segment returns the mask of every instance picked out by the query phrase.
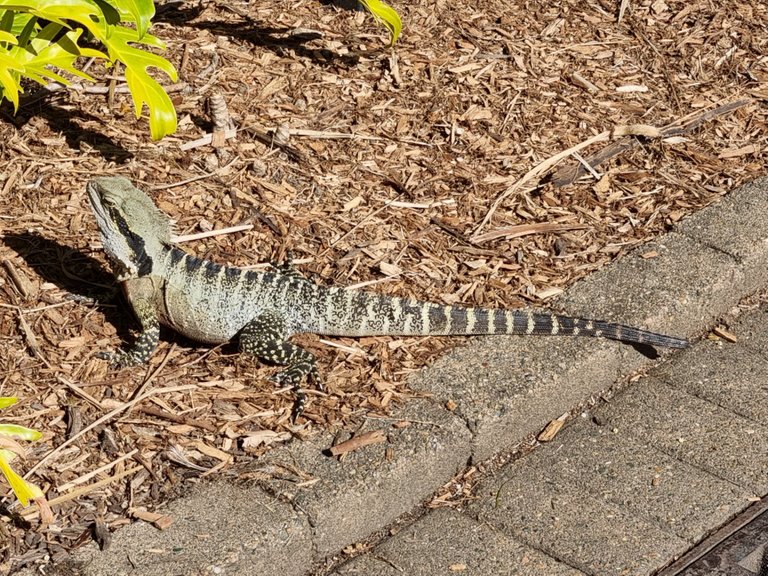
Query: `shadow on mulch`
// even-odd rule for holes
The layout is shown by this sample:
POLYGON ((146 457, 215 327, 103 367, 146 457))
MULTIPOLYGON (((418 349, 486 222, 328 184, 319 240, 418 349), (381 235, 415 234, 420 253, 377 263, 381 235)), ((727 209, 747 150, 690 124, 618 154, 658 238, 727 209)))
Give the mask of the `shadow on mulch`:
POLYGON ((122 164, 134 158, 134 154, 126 149, 102 132, 92 130, 85 127, 76 120, 98 124, 104 124, 104 119, 88 114, 81 109, 67 109, 55 105, 51 100, 58 96, 56 92, 48 92, 45 88, 41 88, 21 98, 19 111, 15 116, 11 113, 2 114, 18 128, 23 127, 31 118, 44 118, 53 131, 61 133, 65 137, 68 147, 75 152, 80 149, 82 143, 86 143, 100 154, 104 160, 122 164))
MULTIPOLYGON (((32 232, 4 234, 0 240, 16 252, 44 281, 52 283, 62 290, 93 303, 100 312, 104 314, 105 321, 115 327, 118 337, 123 344, 134 341, 130 329, 138 329, 139 326, 123 293, 116 284, 115 277, 98 261, 75 249, 32 232)), ((161 339, 191 349, 201 347, 200 343, 190 340, 170 329, 161 326, 161 339)), ((237 346, 232 343, 222 346, 222 354, 236 354, 237 346)))
POLYGON ((133 321, 126 312, 128 304, 121 301, 122 295, 115 285, 114 276, 103 267, 101 263, 77 250, 33 232, 6 233, 0 239, 5 244, 12 249, 44 280, 77 297, 93 301, 104 315, 106 320, 115 327, 120 338, 124 340, 130 336, 129 327, 133 321))
MULTIPOLYGON (((266 26, 254 20, 245 13, 230 7, 222 7, 240 17, 243 22, 237 23, 222 21, 209 21, 191 22, 203 12, 200 7, 181 8, 173 3, 158 10, 154 20, 158 22, 165 22, 207 30, 214 34, 248 42, 254 46, 264 47, 281 57, 291 56, 290 52, 297 57, 306 58, 319 65, 349 67, 356 66, 360 59, 360 54, 339 54, 331 50, 306 46, 307 43, 322 37, 322 33, 308 30, 298 32, 291 28, 266 26)), ((335 5, 345 9, 354 9, 349 1, 326 0, 322 3, 335 5)), ((374 50, 371 54, 379 51, 374 50)))

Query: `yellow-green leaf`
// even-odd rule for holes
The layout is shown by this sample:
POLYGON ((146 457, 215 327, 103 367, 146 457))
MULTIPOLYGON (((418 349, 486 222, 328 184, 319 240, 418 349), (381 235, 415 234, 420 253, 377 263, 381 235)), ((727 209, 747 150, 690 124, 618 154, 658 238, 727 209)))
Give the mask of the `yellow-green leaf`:
POLYGON ((19 398, 13 397, 0 397, 0 409, 3 409, 13 405, 17 403, 18 399, 19 398))
POLYGON ((48 78, 68 85, 67 80, 49 67, 53 66, 57 69, 91 80, 90 76, 81 71, 74 66, 76 59, 81 56, 103 58, 107 55, 93 49, 81 48, 77 47, 77 40, 83 30, 71 30, 60 36, 62 26, 51 22, 30 41, 30 49, 16 48, 11 51, 17 62, 23 64, 23 74, 31 79, 44 84, 48 78))
MULTIPOLYGON (((156 140, 175 131, 177 123, 176 112, 170 98, 162 87, 147 71, 148 67, 158 68, 167 74, 173 81, 177 81, 177 72, 169 61, 155 54, 134 47, 129 44, 139 42, 136 30, 122 27, 116 27, 109 38, 100 38, 108 49, 111 60, 120 60, 126 67, 125 73, 126 81, 129 87, 134 105, 136 117, 140 117, 144 105, 146 104, 150 113, 150 127, 151 137, 156 140)), ((139 43, 162 47, 162 42, 150 34, 145 34, 139 43)))
POLYGON ((15 36, 9 32, 4 31, 0 30, 0 41, 9 43, 10 44, 14 45, 18 43, 18 42, 15 36))
POLYGON ((113 3, 120 13, 123 20, 127 20, 126 15, 130 16, 130 20, 136 23, 138 35, 140 39, 147 33, 151 20, 155 13, 155 8, 153 0, 114 0, 113 3))
POLYGON ((390 45, 394 45, 401 33, 402 29, 402 22, 398 13, 390 6, 380 0, 360 0, 361 4, 373 15, 375 19, 389 29, 391 37, 390 45))
POLYGON ((0 424, 0 435, 12 437, 31 441, 41 439, 42 434, 38 431, 21 426, 12 424, 0 424))
POLYGON ((30 482, 26 481, 13 470, 3 454, 4 451, 0 451, 0 472, 6 479, 16 496, 23 506, 28 506, 30 501, 44 496, 40 488, 30 482))

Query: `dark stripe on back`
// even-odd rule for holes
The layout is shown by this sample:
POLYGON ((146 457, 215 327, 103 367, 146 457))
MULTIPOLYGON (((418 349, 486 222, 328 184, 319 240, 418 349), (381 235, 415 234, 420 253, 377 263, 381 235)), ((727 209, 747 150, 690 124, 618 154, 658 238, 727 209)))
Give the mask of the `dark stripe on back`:
POLYGON ((201 259, 191 255, 187 254, 184 260, 186 270, 189 276, 194 276, 203 265, 205 262, 201 259))
POLYGON ((334 317, 335 315, 340 321, 345 321, 349 318, 350 314, 348 309, 349 301, 348 291, 341 289, 336 289, 331 294, 331 304, 334 317))
POLYGON ((573 318, 561 316, 557 316, 558 323, 560 327, 560 333, 568 335, 573 333, 573 330, 575 326, 575 322, 573 318))
POLYGON ((226 267, 225 273, 225 277, 227 282, 232 284, 236 284, 239 280, 243 271, 237 268, 229 266, 230 267, 226 267))
POLYGON ((458 334, 465 334, 467 330, 468 318, 468 309, 461 307, 452 307, 451 312, 451 333, 458 334))
POLYGON ((475 309, 475 315, 476 321, 473 329, 473 333, 478 334, 488 334, 488 323, 489 319, 488 315, 487 310, 481 309, 475 309))
MULTIPOLYGON (((626 338, 625 331, 625 327, 622 325, 616 324, 600 323, 603 324, 600 328, 603 330, 603 335, 606 336, 610 334, 610 337, 619 340, 623 340, 626 338)), ((638 333, 635 338, 640 343, 644 342, 647 339, 640 333, 638 333)))
POLYGON ((362 318, 368 315, 367 308, 372 299, 374 303, 374 314, 378 317, 379 316, 378 312, 375 308, 379 303, 377 298, 370 294, 360 291, 353 291, 352 293, 351 314, 362 318))
POLYGON ((506 329, 506 316, 505 312, 501 310, 495 311, 494 326, 494 333, 499 334, 505 334, 507 330, 506 329))
POLYGON ((552 318, 548 315, 544 314, 537 314, 534 318, 535 323, 534 333, 539 334, 551 334, 553 326, 552 318))
MULTIPOLYGON (((244 274, 245 282, 252 284, 258 284, 260 274, 253 270, 247 270, 244 274)), ((274 279, 274 274, 268 272, 264 273, 261 279, 265 284, 271 283, 274 279)))
POLYGON ((179 264, 186 254, 180 249, 175 247, 171 249, 171 256, 170 263, 171 269, 175 267, 179 264))
POLYGON ((211 280, 215 279, 218 275, 222 268, 222 265, 209 261, 205 261, 205 266, 203 272, 206 279, 211 280))
POLYGON ((444 308, 440 306, 430 305, 428 312, 429 324, 429 331, 441 332, 445 330, 447 319, 444 308))
POLYGON ((526 334, 528 327, 528 321, 529 321, 527 312, 523 311, 515 311, 514 316, 514 323, 513 321, 514 329, 513 334, 526 334))
MULTIPOLYGON (((410 301, 407 299, 402 299, 401 303, 404 317, 411 316, 419 320, 420 320, 422 308, 422 304, 416 301, 410 301)), ((412 328, 414 325, 412 323, 412 328)))
POLYGON ((588 321, 583 319, 577 319, 575 322, 575 327, 579 328, 580 332, 582 332, 582 335, 591 335, 594 329, 588 329, 586 325, 587 325, 588 321))
POLYGON ((398 308, 402 309, 402 305, 400 299, 394 299, 384 295, 376 294, 375 297, 377 300, 375 306, 375 310, 382 319, 386 318, 389 324, 390 329, 401 328, 403 324, 402 315, 400 321, 397 320, 395 310, 398 308))

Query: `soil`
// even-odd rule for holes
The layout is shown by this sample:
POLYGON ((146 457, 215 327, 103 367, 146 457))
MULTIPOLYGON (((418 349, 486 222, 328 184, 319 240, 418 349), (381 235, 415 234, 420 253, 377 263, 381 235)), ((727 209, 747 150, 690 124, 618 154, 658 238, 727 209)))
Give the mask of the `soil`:
POLYGON ((45 490, 57 517, 44 527, 35 508, 22 510, 9 494, 0 508, 0 572, 66 558, 71 550, 94 537, 106 543, 110 532, 137 518, 164 523, 154 511, 191 481, 213 474, 237 475, 237 469, 279 442, 296 441, 324 430, 354 430, 367 415, 385 413, 411 396, 406 377, 462 338, 298 339, 318 357, 326 391, 309 388, 305 414, 292 423, 293 393, 267 381, 275 370, 238 355, 235 346, 207 347, 167 333, 149 365, 116 372, 96 355, 131 339, 136 324, 105 261, 83 187, 93 175, 124 175, 149 192, 172 218, 187 252, 244 267, 291 257, 300 272, 322 284, 345 285, 440 302, 499 307, 557 307, 556 296, 575 281, 657 235, 745 181, 764 173, 768 144, 768 5, 748 0, 620 1, 430 0, 418 3, 393 3, 406 24, 400 42, 390 51, 385 31, 365 13, 311 0, 254 2, 160 2, 152 31, 169 45, 164 55, 179 68, 179 83, 168 86, 180 118, 176 134, 151 142, 146 117, 136 120, 119 71, 93 65, 87 70, 97 82, 49 92, 30 87, 16 116, 6 101, 0 112, 0 395, 22 399, 2 419, 41 430, 44 436, 17 467, 45 490), (237 133, 214 147, 197 141, 212 131, 210 97, 223 101, 237 133), (242 225, 244 230, 200 238, 200 233, 242 225))

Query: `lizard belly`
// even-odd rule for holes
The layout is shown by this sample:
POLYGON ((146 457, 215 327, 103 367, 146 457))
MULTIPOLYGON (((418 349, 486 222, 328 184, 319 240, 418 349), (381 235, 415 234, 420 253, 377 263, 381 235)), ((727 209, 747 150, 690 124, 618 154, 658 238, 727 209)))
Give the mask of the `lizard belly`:
POLYGON ((233 338, 242 327, 238 325, 237 319, 225 314, 220 303, 199 295, 194 296, 186 291, 173 287, 170 283, 166 283, 163 293, 163 299, 160 316, 164 324, 172 328, 179 333, 187 337, 201 342, 215 344, 227 342, 233 338))

